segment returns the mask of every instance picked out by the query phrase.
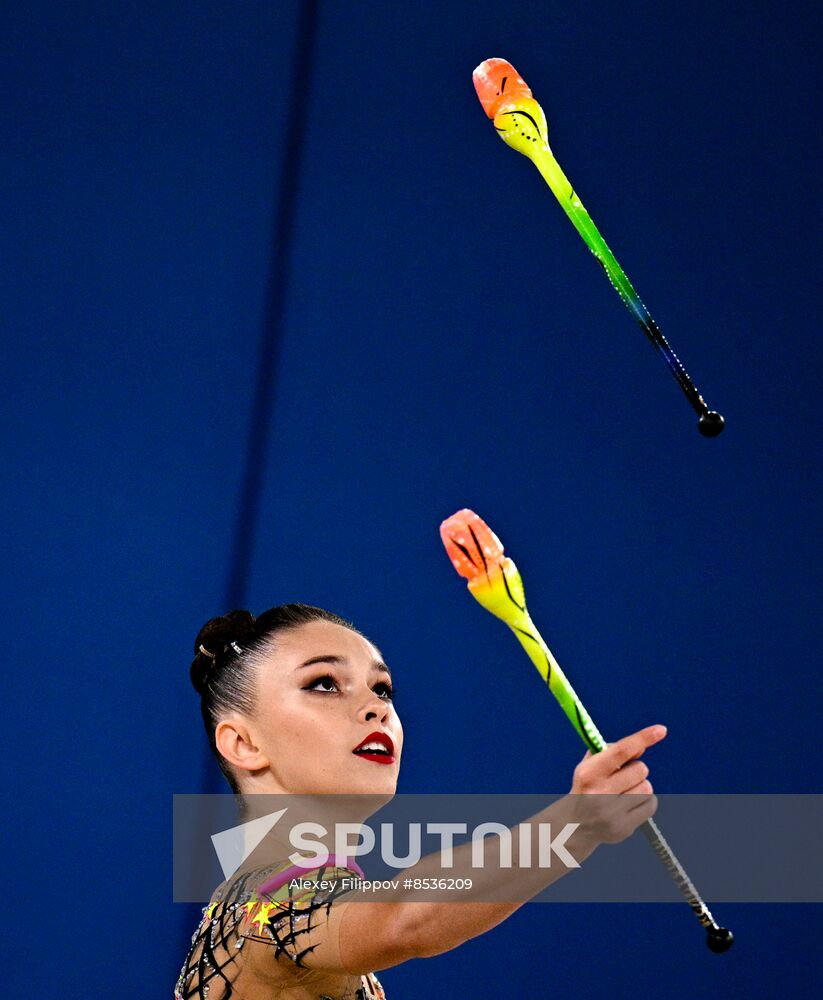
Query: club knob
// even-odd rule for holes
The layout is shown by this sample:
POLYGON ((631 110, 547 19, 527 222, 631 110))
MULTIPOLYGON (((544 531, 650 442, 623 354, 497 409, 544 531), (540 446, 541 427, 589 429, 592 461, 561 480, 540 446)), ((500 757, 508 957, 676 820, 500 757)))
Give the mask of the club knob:
POLYGON ((724 430, 724 418, 717 411, 708 411, 700 416, 698 426, 699 431, 704 437, 711 438, 718 436, 724 430))
POLYGON ((732 933, 729 929, 721 927, 716 927, 708 929, 707 940, 707 946, 713 953, 722 953, 728 950, 732 945, 734 941, 734 937, 732 933))

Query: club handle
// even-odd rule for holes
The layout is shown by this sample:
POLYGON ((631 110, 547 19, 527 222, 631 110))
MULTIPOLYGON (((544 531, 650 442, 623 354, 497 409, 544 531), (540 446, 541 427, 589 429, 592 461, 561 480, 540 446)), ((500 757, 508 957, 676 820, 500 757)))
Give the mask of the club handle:
POLYGON ((715 953, 725 952, 732 946, 734 939, 732 932, 726 928, 719 926, 713 917, 708 907, 653 819, 649 819, 639 827, 642 832, 669 873, 676 885, 707 932, 707 947, 715 953))
MULTIPOLYGON (((599 753, 608 746, 529 616, 525 611, 517 620, 508 623, 514 633, 574 727, 592 753, 599 753)), ((734 939, 731 931, 718 925, 709 909, 653 819, 648 819, 640 828, 696 916, 707 932, 707 945, 712 952, 721 953, 729 949, 734 939)))

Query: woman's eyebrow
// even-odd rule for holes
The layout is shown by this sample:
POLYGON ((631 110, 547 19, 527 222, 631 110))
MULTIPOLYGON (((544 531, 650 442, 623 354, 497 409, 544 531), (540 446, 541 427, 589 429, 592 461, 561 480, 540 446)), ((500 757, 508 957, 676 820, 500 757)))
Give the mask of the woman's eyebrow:
POLYGON ((300 669, 304 667, 323 662, 335 664, 343 664, 347 662, 344 657, 332 654, 323 654, 311 658, 299 665, 296 669, 300 669))
POLYGON ((390 681, 392 678, 391 673, 388 667, 384 662, 378 660, 372 662, 372 667, 380 672, 386 673, 389 677, 390 681))
MULTIPOLYGON (((313 657, 305 661, 296 668, 298 670, 308 666, 320 663, 328 663, 338 665, 346 665, 348 662, 346 658, 335 654, 322 654, 313 657)), ((391 673, 387 665, 380 660, 375 660, 371 665, 373 669, 387 674, 391 680, 391 673)))

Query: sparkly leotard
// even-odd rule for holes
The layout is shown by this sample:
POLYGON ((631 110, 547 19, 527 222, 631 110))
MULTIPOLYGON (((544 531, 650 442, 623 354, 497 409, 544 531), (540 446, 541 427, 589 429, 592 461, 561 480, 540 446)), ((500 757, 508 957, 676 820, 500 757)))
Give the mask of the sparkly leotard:
POLYGON ((277 1000, 282 997, 291 1000, 385 1000, 385 993, 374 974, 360 976, 343 972, 333 973, 312 969, 310 956, 316 945, 305 945, 306 938, 328 915, 335 900, 344 894, 340 879, 356 874, 346 869, 327 867, 312 873, 312 878, 332 884, 332 888, 295 890, 286 883, 277 892, 261 892, 258 887, 264 886, 290 866, 288 861, 282 864, 255 869, 233 877, 216 890, 194 935, 174 992, 174 1000, 277 1000))

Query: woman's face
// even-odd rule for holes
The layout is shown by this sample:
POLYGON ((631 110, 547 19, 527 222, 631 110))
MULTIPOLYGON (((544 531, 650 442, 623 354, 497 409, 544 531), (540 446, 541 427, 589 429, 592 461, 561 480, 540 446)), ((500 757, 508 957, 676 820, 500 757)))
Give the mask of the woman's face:
POLYGON ((393 794, 396 787, 403 741, 402 727, 391 700, 392 680, 379 651, 366 638, 347 628, 320 619, 275 635, 273 652, 258 674, 258 706, 253 721, 255 742, 268 761, 268 768, 277 787, 270 790, 291 793, 393 794), (355 749, 371 742, 369 737, 381 745, 355 753, 355 749))

